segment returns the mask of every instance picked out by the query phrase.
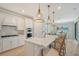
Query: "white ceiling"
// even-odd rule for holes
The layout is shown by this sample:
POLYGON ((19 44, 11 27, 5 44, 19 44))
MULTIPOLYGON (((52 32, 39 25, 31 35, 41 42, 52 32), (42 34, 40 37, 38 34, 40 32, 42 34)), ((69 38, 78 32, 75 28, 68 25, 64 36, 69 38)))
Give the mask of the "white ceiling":
MULTIPOLYGON (((70 21, 71 19, 71 21, 76 19, 79 15, 79 4, 75 3, 69 3, 71 4, 63 3, 64 4, 58 3, 51 3, 50 6, 50 15, 52 20, 53 16, 52 18, 53 14, 52 13, 54 7, 55 13, 54 17, 55 15, 54 20, 57 21, 61 21, 59 20, 63 21, 65 20, 66 21, 70 21), (57 7, 61 7, 60 11, 59 9, 58 11, 57 7)), ((0 2, 0 7, 2 7, 16 12, 26 15, 34 17, 36 17, 37 12, 38 8, 38 5, 40 4, 34 3, 3 3, 1 4, 0 2), (23 10, 24 10, 24 11, 23 12, 23 10)), ((47 4, 45 3, 39 5, 41 6, 40 9, 41 7, 41 12, 43 16, 42 18, 45 19, 47 19, 48 13, 48 6, 47 8, 48 2, 47 4)))

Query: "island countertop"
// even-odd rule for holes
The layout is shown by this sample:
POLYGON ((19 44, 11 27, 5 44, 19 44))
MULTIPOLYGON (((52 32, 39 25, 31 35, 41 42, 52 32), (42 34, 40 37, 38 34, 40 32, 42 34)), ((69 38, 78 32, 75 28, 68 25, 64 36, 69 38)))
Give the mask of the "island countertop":
POLYGON ((48 35, 44 38, 43 36, 43 38, 33 37, 26 39, 27 42, 35 44, 41 46, 46 47, 50 45, 58 36, 56 35, 48 35))

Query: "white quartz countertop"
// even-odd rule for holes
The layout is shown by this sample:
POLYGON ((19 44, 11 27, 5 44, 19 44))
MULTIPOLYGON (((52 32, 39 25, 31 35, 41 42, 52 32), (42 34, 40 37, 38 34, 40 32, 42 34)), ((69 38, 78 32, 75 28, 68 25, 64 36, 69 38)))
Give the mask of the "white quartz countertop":
POLYGON ((31 43, 39 45, 45 47, 49 46, 55 39, 56 38, 58 37, 55 35, 49 35, 47 36, 45 37, 47 38, 43 38, 33 37, 26 39, 26 41, 31 43))

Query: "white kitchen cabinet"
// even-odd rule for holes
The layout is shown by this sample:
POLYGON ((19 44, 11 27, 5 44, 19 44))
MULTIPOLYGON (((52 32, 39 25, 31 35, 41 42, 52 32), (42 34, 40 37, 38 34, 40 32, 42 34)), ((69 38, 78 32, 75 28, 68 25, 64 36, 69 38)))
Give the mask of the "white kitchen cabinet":
POLYGON ((0 37, 0 52, 2 52, 2 39, 0 37))
POLYGON ((20 35, 18 38, 19 40, 19 46, 24 45, 25 41, 24 38, 25 37, 20 35))
POLYGON ((0 31, 1 29, 1 25, 2 25, 4 21, 5 15, 3 12, 0 12, 0 31))
POLYGON ((12 43, 11 44, 12 46, 10 47, 14 48, 24 45, 24 39, 23 38, 19 36, 16 36, 11 38, 12 43))
POLYGON ((41 52, 42 46, 35 44, 32 42, 30 42, 26 41, 25 51, 26 50, 25 52, 27 56, 41 56, 41 52))
POLYGON ((2 20, 2 18, 0 18, 0 29, 1 31, 2 20))
POLYGON ((15 36, 13 37, 9 37, 1 38, 0 41, 0 52, 12 49, 20 46, 24 45, 24 37, 19 36, 15 36))
POLYGON ((16 35, 15 37, 11 37, 11 42, 12 40, 11 46, 12 44, 11 48, 15 48, 18 47, 19 41, 18 37, 16 35))
POLYGON ((5 51, 11 49, 11 45, 12 41, 11 41, 10 37, 5 37, 7 38, 2 38, 3 42, 3 51, 5 51))
POLYGON ((42 47, 37 45, 33 44, 33 52, 34 56, 41 56, 41 53, 42 47))
POLYGON ((24 19, 21 18, 17 18, 17 30, 24 30, 24 19))
POLYGON ((4 20, 3 25, 9 25, 16 26, 16 20, 15 16, 11 15, 7 15, 9 16, 6 16, 4 20))
POLYGON ((33 56, 34 54, 34 45, 30 42, 26 42, 25 51, 26 49, 25 54, 28 56, 33 56))
POLYGON ((34 37, 42 37, 43 35, 43 23, 37 22, 35 22, 34 25, 34 37))

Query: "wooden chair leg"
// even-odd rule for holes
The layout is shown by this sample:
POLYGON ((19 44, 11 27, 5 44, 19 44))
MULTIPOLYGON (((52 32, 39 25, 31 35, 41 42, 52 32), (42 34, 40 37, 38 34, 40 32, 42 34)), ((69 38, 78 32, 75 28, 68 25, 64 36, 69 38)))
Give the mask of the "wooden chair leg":
POLYGON ((59 55, 61 56, 65 56, 66 52, 66 50, 65 43, 64 43, 60 50, 59 55))
POLYGON ((43 48, 41 51, 41 56, 43 56, 43 48))

